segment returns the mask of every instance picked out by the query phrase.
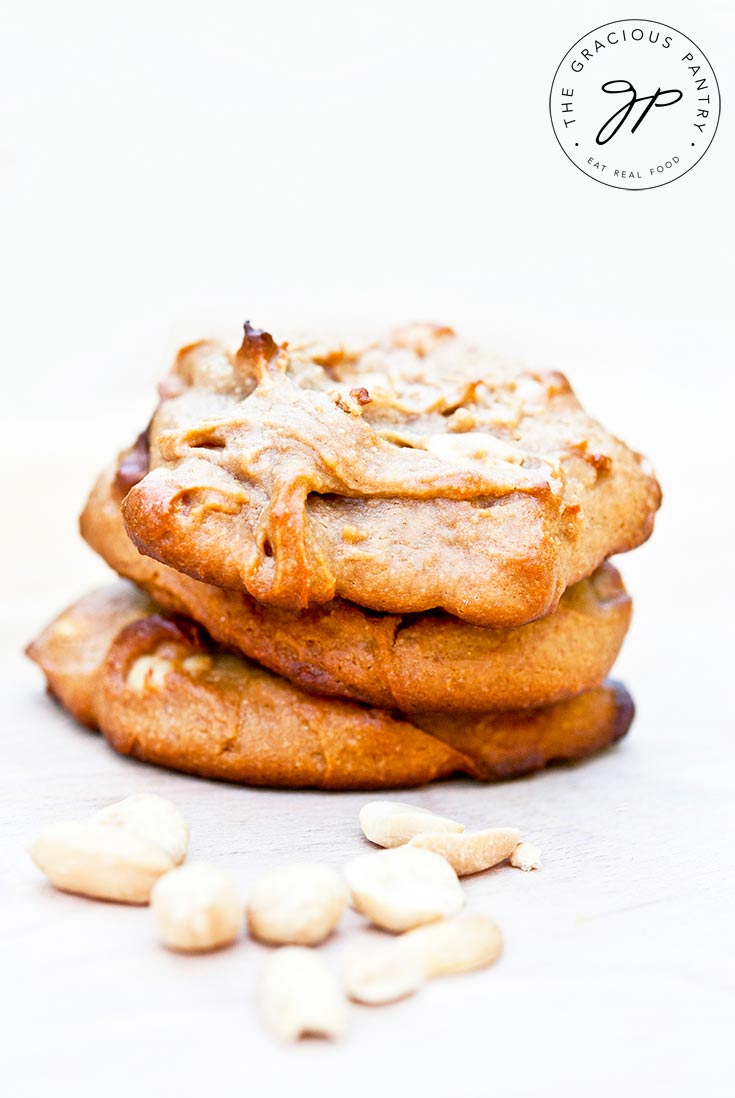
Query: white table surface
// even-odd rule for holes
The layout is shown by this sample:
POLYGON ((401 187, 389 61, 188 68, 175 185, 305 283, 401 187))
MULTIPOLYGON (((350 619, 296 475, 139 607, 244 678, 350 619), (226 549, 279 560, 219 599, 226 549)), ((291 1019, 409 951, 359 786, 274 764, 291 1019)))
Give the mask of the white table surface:
MULTIPOLYGON (((7 0, 0 39, 2 246, 3 536, 0 540, 0 826, 0 1087, 10 1098, 239 1095, 587 1098, 732 1094, 733 960, 733 692, 732 193, 732 9, 714 0, 671 0, 656 14, 700 42, 721 78, 724 105, 720 131, 701 165, 670 186, 636 195, 599 186, 574 169, 556 146, 547 113, 548 88, 559 58, 589 28, 625 14, 595 0, 505 5, 380 0, 353 7, 342 0, 214 0, 206 6, 132 0, 124 6, 7 0), (466 882, 468 907, 497 917, 506 938, 505 954, 492 971, 435 982, 409 1001, 384 1009, 354 1008, 348 1040, 281 1048, 261 1029, 252 1000, 263 948, 247 940, 217 955, 184 959, 158 948, 148 912, 54 893, 28 859, 24 846, 46 821, 74 817, 141 789, 175 799, 192 824, 191 858, 213 859, 231 871, 244 890, 265 867, 307 857, 338 865, 366 848, 356 823, 364 796, 248 790, 171 774, 118 757, 45 698, 39 672, 20 649, 59 608, 109 576, 76 533, 76 517, 95 472, 138 432, 151 412, 153 385, 177 345, 225 327, 233 340, 246 317, 282 336, 293 323, 371 325, 425 318, 449 323, 539 365, 565 368, 589 409, 655 461, 665 502, 652 542, 619 562, 636 604, 633 625, 617 667, 639 705, 633 732, 620 746, 584 764, 497 786, 451 780, 404 796, 475 825, 516 825, 543 849, 544 869, 529 875, 504 867, 466 882)), ((325 951, 333 963, 362 923, 352 914, 325 951)))

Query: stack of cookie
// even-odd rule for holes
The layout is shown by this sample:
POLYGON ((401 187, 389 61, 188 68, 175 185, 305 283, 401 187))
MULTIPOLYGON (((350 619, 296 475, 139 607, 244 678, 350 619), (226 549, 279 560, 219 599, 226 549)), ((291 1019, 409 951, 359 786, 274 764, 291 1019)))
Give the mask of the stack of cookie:
POLYGON ((420 324, 359 348, 306 341, 283 345, 246 324, 242 346, 235 354, 209 341, 184 348, 160 389, 160 402, 146 432, 98 479, 80 520, 84 538, 128 582, 87 596, 60 616, 30 648, 53 692, 79 719, 101 730, 117 751, 199 775, 255 784, 343 789, 409 786, 458 773, 485 780, 516 776, 555 761, 578 759, 622 737, 632 721, 633 705, 623 686, 605 680, 629 626, 631 603, 609 556, 635 547, 650 535, 661 492, 647 462, 586 415, 562 374, 534 372, 494 358, 464 343, 449 329, 420 324))

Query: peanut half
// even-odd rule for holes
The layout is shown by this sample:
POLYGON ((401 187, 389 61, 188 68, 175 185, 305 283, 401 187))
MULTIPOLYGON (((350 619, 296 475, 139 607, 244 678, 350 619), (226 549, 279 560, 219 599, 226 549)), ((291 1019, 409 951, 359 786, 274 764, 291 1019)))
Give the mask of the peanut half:
POLYGON ((414 958, 422 965, 427 978, 432 978, 463 973, 486 967, 495 962, 502 952, 502 937, 498 925, 486 915, 475 913, 465 913, 456 917, 413 930, 397 939, 396 943, 406 955, 414 958))
POLYGON ((456 914, 464 904, 464 894, 455 872, 444 858, 432 852, 407 846, 364 855, 355 859, 345 867, 345 876, 351 889, 353 906, 378 926, 391 931, 401 931, 456 914))
POLYGON ((519 843, 520 832, 512 828, 497 828, 480 831, 455 834, 443 832, 424 833, 414 836, 409 843, 410 847, 429 850, 445 858, 459 876, 464 876, 484 871, 509 858, 519 843))
POLYGON ((266 961, 261 976, 258 994, 259 1006, 265 1022, 270 1030, 283 1041, 293 1041, 308 1035, 328 1037, 336 1039, 344 1036, 348 1023, 348 1005, 342 989, 323 959, 311 948, 300 946, 286 946, 275 951, 266 961))
POLYGON ((270 944, 316 945, 328 937, 341 919, 349 898, 349 891, 344 881, 337 872, 320 864, 303 864, 274 869, 266 874, 255 886, 250 896, 247 912, 249 930, 253 937, 270 944))
POLYGON ((368 802, 360 809, 359 820, 363 833, 368 840, 382 847, 389 848, 400 846, 408 842, 413 836, 423 832, 450 832, 459 833, 465 830, 464 825, 450 819, 436 815, 428 810, 401 802, 383 800, 368 802))
POLYGON ((188 828, 178 809, 170 802, 158 796, 145 794, 132 796, 108 806, 86 820, 55 823, 44 828, 30 846, 29 852, 34 862, 55 886, 63 890, 97 898, 130 903, 147 903, 154 882, 185 858, 188 842, 188 828))
POLYGON ((29 852, 35 864, 58 889, 91 897, 133 904, 148 904, 152 887, 159 878, 174 867, 167 852, 157 845, 125 829, 91 820, 53 823, 43 829, 30 846, 29 852))
POLYGON ((502 938, 497 923, 482 914, 462 914, 457 917, 414 929, 386 943, 355 947, 345 958, 344 973, 345 987, 350 998, 366 1004, 388 1003, 412 994, 429 978, 467 972, 490 965, 499 957, 502 950, 502 938))
POLYGON ((361 943, 347 951, 343 960, 343 977, 345 989, 350 998, 363 1004, 374 1005, 390 1003, 412 995, 426 980, 426 972, 419 958, 400 948, 402 938, 417 931, 409 931, 405 934, 389 941, 361 943))
POLYGON ((121 828, 142 838, 154 842, 168 854, 173 865, 179 865, 185 859, 189 841, 189 830, 182 814, 174 804, 166 799, 151 793, 130 796, 99 811, 93 817, 97 822, 121 828))
POLYGON ((151 895, 151 905, 158 936, 163 944, 173 950, 185 952, 202 952, 217 949, 234 941, 240 933, 243 923, 243 908, 238 891, 226 873, 216 866, 204 862, 174 869, 156 882, 151 895))
POLYGON ((540 869, 542 865, 540 848, 534 844, 527 842, 519 842, 510 856, 510 864, 514 867, 518 868, 524 871, 528 871, 540 869))

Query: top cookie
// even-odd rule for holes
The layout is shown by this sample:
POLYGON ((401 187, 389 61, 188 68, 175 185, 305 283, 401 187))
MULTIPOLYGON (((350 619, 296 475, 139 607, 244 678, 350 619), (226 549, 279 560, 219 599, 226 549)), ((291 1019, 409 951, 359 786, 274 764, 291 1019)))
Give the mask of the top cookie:
POLYGON ((553 611, 565 588, 591 573, 609 555, 631 549, 650 535, 661 492, 648 464, 586 414, 562 374, 531 371, 494 358, 461 341, 450 329, 422 325, 395 332, 388 338, 359 348, 303 342, 287 346, 246 325, 242 346, 234 355, 212 342, 184 347, 162 389, 162 399, 149 430, 150 472, 125 497, 123 513, 128 533, 141 552, 205 582, 250 593, 261 602, 296 610, 341 596, 373 610, 404 613, 441 608, 467 621, 498 628, 523 624, 553 611))

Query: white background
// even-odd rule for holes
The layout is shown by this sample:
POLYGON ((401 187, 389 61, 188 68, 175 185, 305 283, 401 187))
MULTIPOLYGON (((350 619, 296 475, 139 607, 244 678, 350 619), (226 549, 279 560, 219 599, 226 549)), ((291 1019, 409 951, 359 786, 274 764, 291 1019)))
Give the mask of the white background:
MULTIPOLYGON (((414 1058, 398 1075, 419 1094, 448 1094, 451 1066, 431 1070, 443 1047, 458 1069, 468 1060, 458 1094, 648 1093, 663 1085, 721 1093, 719 1029, 732 979, 721 967, 727 911, 732 743, 733 354, 732 84, 735 17, 729 3, 649 3, 637 14, 677 26, 706 52, 719 78, 724 110, 716 139, 700 165, 668 187, 633 194, 598 185, 569 164, 553 137, 546 101, 556 65, 575 40, 594 26, 637 13, 611 3, 384 2, 34 3, 0 3, 0 127, 2 362, 4 664, 8 720, 6 888, 21 904, 10 918, 14 985, 22 986, 33 955, 43 956, 43 972, 27 984, 13 1060, 14 1094, 45 1092, 38 1065, 83 949, 58 943, 44 916, 56 902, 73 938, 81 901, 48 897, 19 850, 38 820, 79 811, 71 792, 90 753, 108 784, 86 789, 91 804, 104 803, 142 772, 149 789, 175 781, 184 800, 194 783, 133 769, 76 739, 40 697, 38 676, 17 650, 52 613, 107 573, 77 539, 75 518, 96 469, 137 434, 151 411, 154 384, 179 344, 217 331, 236 341, 245 318, 281 336, 294 327, 372 327, 415 319, 437 320, 539 365, 563 368, 592 412, 655 461, 666 498, 654 539, 621 564, 637 611, 618 669, 639 702, 639 719, 629 744, 584 772, 596 778, 574 802, 588 841, 582 854, 565 837, 565 773, 481 795, 532 820, 567 867, 553 894, 527 890, 509 915, 529 932, 515 950, 545 964, 538 937, 567 910, 604 910, 608 894, 628 898, 635 921, 576 944, 572 923, 549 945, 548 976, 523 984, 506 968, 504 991, 516 1012, 512 1055, 495 1042, 510 1033, 501 1000, 480 1025, 477 993, 432 988, 432 1014, 370 1015, 365 1038, 336 1052, 311 1045, 291 1056, 260 1044, 227 1089, 266 1093, 276 1063, 308 1093, 390 1089, 391 1071, 377 1066, 398 1053, 396 1018, 414 1058), (470 1051, 463 1042, 462 994, 476 1013, 470 1051), (617 851, 604 873, 595 871, 595 846, 617 851), (616 974, 593 969, 608 947, 616 958, 616 974), (48 770, 44 721, 58 753, 48 770), (43 981, 59 962, 54 991, 43 981), (578 873, 587 897, 571 892, 578 873)), ((232 994, 219 1021, 226 1049, 203 1017, 176 1017, 187 1047, 178 1092, 208 1085, 254 1023, 232 994)), ((166 1078, 157 1046, 173 1056, 165 1011, 139 1021, 130 987, 124 1009, 110 1017, 126 1046, 145 1047, 115 1074, 123 1087, 166 1078)), ((62 1093, 89 1094, 107 1078, 83 1041, 83 1028, 114 989, 103 979, 65 1039, 57 1081, 62 1093)), ((212 819, 250 794, 199 784, 195 793, 207 852, 215 851, 212 819)), ((314 824, 327 857, 330 818, 354 818, 350 799, 334 797, 314 824)), ((93 907, 96 933, 129 915, 93 907)), ((259 860, 267 863, 269 834, 259 815, 259 860)), ((297 798, 305 822, 315 800, 297 798)))

